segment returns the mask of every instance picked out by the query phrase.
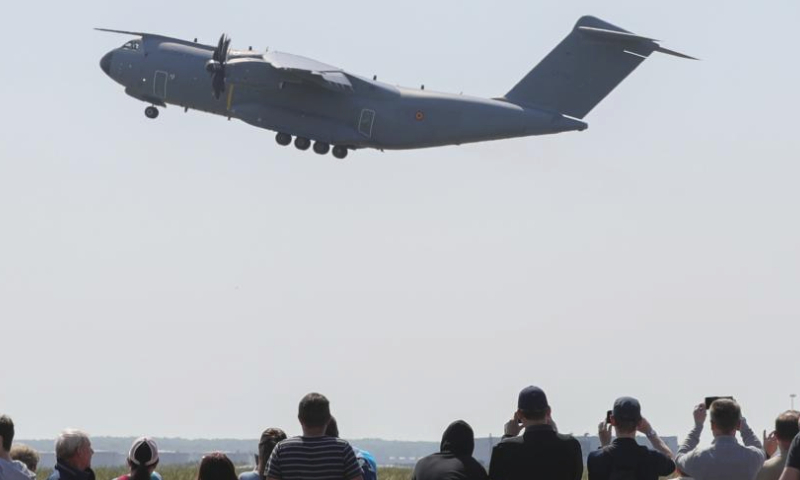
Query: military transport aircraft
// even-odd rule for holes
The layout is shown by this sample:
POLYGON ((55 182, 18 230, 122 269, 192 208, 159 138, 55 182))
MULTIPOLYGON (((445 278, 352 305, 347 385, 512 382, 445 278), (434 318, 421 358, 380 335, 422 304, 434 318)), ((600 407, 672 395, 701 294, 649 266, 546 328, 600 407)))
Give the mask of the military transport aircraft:
POLYGON ((684 58, 693 58, 661 47, 655 40, 634 34, 591 16, 580 18, 570 34, 515 86, 502 97, 489 99, 400 87, 361 77, 311 59, 286 53, 230 49, 230 37, 223 34, 216 47, 154 34, 104 29, 99 30, 141 37, 105 54, 100 61, 101 70, 124 87, 128 95, 150 104, 144 114, 152 120, 159 115, 157 106, 176 105, 238 119, 255 126, 275 131, 277 143, 285 146, 293 142, 299 150, 307 150, 312 145, 316 153, 326 155, 333 145, 333 156, 345 159, 349 150, 363 148, 388 149, 410 149, 582 130, 589 126, 581 120, 651 53, 660 52, 684 58))

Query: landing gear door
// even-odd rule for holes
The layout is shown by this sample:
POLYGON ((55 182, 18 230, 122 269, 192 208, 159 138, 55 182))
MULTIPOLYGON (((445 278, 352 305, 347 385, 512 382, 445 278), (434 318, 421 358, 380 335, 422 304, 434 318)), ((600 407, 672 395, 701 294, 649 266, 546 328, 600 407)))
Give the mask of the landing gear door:
POLYGON ((167 86, 168 76, 167 72, 161 71, 156 71, 154 81, 154 96, 159 99, 164 100, 166 99, 167 91, 167 86))
POLYGON ((375 116, 375 111, 368 109, 363 109, 360 116, 359 123, 359 132, 363 135, 368 138, 372 138, 372 133, 375 116))

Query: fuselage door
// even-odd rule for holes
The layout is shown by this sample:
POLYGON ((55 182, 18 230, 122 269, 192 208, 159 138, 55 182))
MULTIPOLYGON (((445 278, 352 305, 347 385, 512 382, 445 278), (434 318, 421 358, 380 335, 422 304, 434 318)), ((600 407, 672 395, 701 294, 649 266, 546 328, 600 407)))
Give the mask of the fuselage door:
POLYGON ((168 73, 164 71, 156 71, 154 79, 154 96, 159 99, 164 100, 166 99, 167 89, 168 73))
POLYGON ((375 118, 375 111, 368 109, 363 109, 360 116, 359 125, 359 132, 367 138, 371 138, 372 134, 373 126, 375 118))

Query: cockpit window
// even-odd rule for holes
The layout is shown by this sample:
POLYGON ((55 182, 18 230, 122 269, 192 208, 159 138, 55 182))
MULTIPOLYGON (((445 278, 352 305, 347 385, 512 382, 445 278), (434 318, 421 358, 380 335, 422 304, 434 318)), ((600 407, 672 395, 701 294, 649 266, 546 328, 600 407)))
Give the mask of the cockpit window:
POLYGON ((136 40, 132 41, 130 41, 123 45, 122 49, 132 50, 137 51, 140 49, 140 41, 136 40))

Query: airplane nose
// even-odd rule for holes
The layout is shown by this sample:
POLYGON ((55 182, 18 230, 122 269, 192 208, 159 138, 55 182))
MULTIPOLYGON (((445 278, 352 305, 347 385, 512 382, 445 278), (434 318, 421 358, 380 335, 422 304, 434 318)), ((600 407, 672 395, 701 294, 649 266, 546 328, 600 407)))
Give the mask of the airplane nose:
POLYGON ((108 75, 110 75, 111 63, 112 56, 113 52, 109 52, 103 56, 100 61, 100 66, 103 71, 108 75))

